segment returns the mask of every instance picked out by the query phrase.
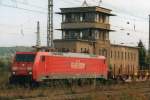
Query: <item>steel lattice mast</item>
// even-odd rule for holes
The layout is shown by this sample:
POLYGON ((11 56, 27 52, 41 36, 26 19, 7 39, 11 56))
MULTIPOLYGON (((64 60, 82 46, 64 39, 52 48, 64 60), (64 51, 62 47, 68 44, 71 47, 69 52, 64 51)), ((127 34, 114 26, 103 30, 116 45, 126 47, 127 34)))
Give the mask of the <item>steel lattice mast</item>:
POLYGON ((38 20, 37 25, 37 37, 36 46, 40 47, 41 43, 40 38, 40 22, 38 20))
POLYGON ((54 48, 53 37, 53 0, 48 0, 48 16, 47 29, 47 45, 50 49, 50 47, 53 48, 54 48))

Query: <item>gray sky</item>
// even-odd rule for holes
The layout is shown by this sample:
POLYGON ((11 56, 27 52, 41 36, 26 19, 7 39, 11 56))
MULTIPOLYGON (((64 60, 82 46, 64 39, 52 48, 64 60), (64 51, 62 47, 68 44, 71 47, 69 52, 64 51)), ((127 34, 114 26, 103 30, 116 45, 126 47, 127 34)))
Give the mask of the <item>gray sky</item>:
MULTIPOLYGON (((46 28, 47 22, 46 24, 47 18, 47 0, 0 0, 0 46, 31 46, 35 45, 36 37, 35 33, 36 31, 36 22, 40 20, 41 26, 41 37, 42 45, 46 45, 46 28)), ((106 7, 113 10, 112 14, 113 13, 117 15, 118 16, 112 17, 111 16, 111 20, 110 24, 113 26, 111 28, 117 30, 114 32, 110 33, 110 36, 111 42, 117 44, 124 43, 127 45, 131 45, 135 46, 139 40, 139 39, 143 39, 142 40, 147 47, 148 45, 148 16, 150 13, 150 1, 148 0, 136 0, 101 0, 103 1, 101 5, 102 7, 106 7), (131 35, 127 35, 128 32, 131 35)), ((56 12, 60 11, 59 8, 68 7, 72 7, 81 6, 83 1, 84 0, 54 0, 54 11, 56 12)), ((55 14, 54 17, 54 28, 56 29, 60 28, 61 16, 55 14)), ((99 0, 87 0, 90 6, 97 5, 95 6, 99 5, 99 0)), ((55 38, 61 38, 61 32, 56 30, 54 34, 55 38)))

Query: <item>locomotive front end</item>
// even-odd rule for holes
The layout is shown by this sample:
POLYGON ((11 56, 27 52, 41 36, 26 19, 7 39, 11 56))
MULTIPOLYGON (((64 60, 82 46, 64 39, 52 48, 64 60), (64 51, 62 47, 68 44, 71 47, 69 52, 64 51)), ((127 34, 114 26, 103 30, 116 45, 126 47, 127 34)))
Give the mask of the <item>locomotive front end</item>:
POLYGON ((13 65, 12 63, 11 69, 11 73, 10 82, 12 83, 16 82, 21 81, 31 80, 32 79, 33 67, 36 54, 32 52, 17 52, 14 58, 13 65))

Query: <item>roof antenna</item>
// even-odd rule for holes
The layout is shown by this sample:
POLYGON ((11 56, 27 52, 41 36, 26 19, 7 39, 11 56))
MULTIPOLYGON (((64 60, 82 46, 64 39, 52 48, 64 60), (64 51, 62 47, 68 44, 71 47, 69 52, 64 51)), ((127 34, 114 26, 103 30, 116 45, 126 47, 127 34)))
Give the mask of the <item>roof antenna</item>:
POLYGON ((135 19, 134 20, 134 30, 136 33, 136 28, 135 19))
POLYGON ((102 3, 102 0, 99 0, 99 2, 98 6, 100 7, 102 3))
POLYGON ((88 7, 88 4, 86 0, 84 0, 83 5, 82 3, 82 7, 88 7))

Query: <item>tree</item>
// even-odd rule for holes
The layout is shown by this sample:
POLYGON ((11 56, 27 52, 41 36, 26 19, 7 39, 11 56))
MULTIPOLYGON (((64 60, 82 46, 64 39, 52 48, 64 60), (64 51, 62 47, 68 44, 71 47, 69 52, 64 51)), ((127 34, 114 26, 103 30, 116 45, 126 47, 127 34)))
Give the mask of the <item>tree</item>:
POLYGON ((146 63, 150 65, 150 53, 146 58, 146 63))
POLYGON ((140 69, 143 69, 144 66, 145 68, 146 64, 146 50, 141 40, 140 40, 138 44, 139 50, 139 61, 140 69))

